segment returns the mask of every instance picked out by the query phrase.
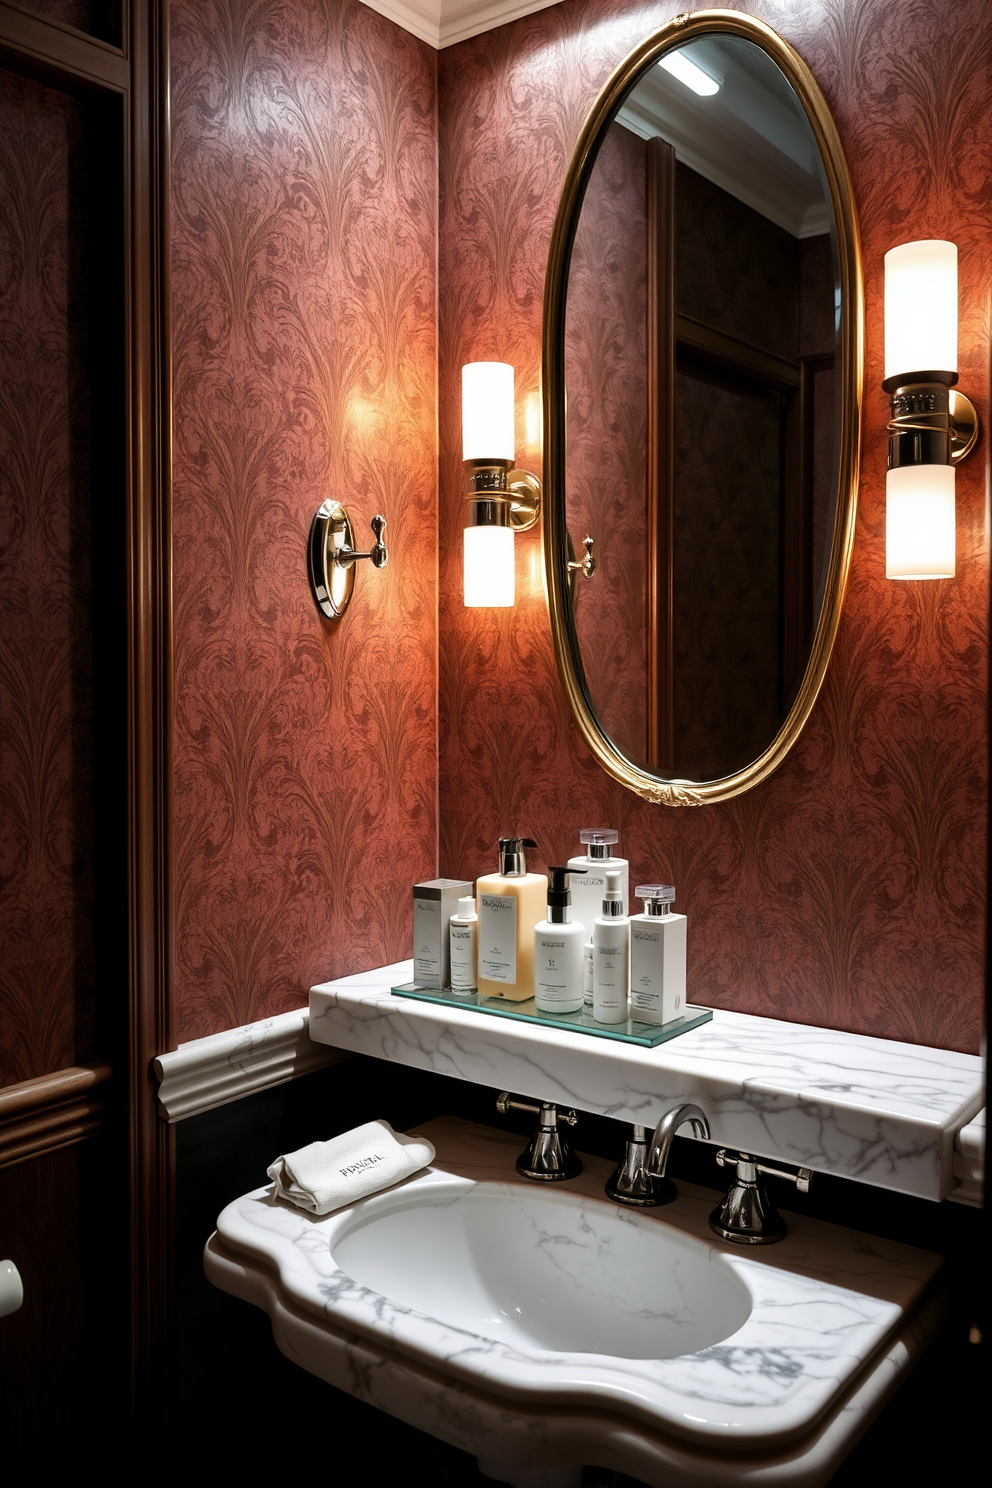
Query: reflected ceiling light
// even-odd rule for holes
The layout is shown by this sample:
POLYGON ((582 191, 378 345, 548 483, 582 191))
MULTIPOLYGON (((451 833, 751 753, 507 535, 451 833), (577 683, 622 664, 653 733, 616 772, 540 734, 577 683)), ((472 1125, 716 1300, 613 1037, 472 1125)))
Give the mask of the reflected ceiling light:
POLYGON ((692 91, 700 96, 712 96, 719 91, 721 83, 712 77, 687 57, 684 51, 676 50, 661 57, 659 65, 692 91))
POLYGON ((885 254, 885 390, 891 397, 886 505, 886 577, 897 579, 929 579, 955 576, 955 465, 969 453, 978 436, 978 419, 973 403, 964 395, 952 390, 957 380, 957 334, 958 302, 956 245, 939 239, 902 244, 885 254))
POLYGON ((463 461, 468 479, 468 512, 464 533, 463 560, 464 605, 474 607, 506 607, 514 604, 514 532, 528 530, 539 517, 541 487, 537 476, 512 468, 515 456, 514 367, 501 362, 474 362, 462 368, 462 407, 463 461))

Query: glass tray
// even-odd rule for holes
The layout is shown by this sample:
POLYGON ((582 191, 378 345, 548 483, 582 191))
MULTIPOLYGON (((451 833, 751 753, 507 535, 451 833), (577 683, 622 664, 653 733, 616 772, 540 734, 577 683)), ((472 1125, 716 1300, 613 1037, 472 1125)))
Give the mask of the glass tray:
POLYGON ((479 993, 457 994, 450 989, 431 989, 410 983, 392 987, 391 994, 460 1009, 469 1009, 500 1017, 646 1047, 655 1047, 711 1020, 714 1015, 710 1009, 688 1005, 682 1018, 663 1025, 646 1023, 629 1018, 625 1022, 609 1025, 596 1022, 587 1010, 557 1015, 539 1012, 533 998, 518 1002, 489 997, 480 997, 479 993))

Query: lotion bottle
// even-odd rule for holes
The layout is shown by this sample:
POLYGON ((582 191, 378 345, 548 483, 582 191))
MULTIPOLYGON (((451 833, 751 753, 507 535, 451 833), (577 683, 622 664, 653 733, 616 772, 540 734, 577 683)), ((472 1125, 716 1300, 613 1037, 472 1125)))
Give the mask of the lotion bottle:
POLYGON ((644 913, 631 917, 630 986, 630 1016, 636 1020, 654 1024, 665 1024, 685 1016, 686 977, 687 916, 670 912, 676 889, 670 885, 643 885, 636 888, 635 895, 644 902, 644 913))
POLYGON ((561 866, 549 867, 549 885, 547 893, 547 917, 536 925, 534 933, 535 985, 535 1001, 538 1012, 557 1014, 580 1011, 583 1004, 583 952, 586 935, 584 925, 571 920, 570 870, 561 866))
POLYGON ((584 924, 590 932, 599 913, 605 890, 605 872, 609 869, 619 870, 622 876, 621 889, 624 903, 629 905, 629 872, 627 860, 613 855, 613 847, 618 841, 618 832, 612 827, 580 830, 580 840, 586 847, 586 855, 571 857, 567 865, 570 870, 585 870, 584 878, 573 881, 572 892, 572 906, 575 918, 584 924))
POLYGON ((497 873, 482 876, 477 880, 478 924, 478 967, 477 984, 480 996, 522 1001, 534 997, 534 930, 546 908, 547 880, 545 875, 527 872, 524 848, 537 846, 531 839, 515 837, 499 840, 500 867, 497 873))
POLYGON ((608 1024, 625 1022, 628 1017, 630 927, 621 890, 622 875, 619 869, 606 869, 605 876, 606 884, 601 913, 595 921, 593 931, 594 959, 594 989, 593 1014, 595 1021, 608 1024))
POLYGON ((466 997, 477 991, 478 919, 473 896, 467 896, 458 899, 457 912, 450 917, 449 924, 450 950, 450 985, 453 992, 466 997))

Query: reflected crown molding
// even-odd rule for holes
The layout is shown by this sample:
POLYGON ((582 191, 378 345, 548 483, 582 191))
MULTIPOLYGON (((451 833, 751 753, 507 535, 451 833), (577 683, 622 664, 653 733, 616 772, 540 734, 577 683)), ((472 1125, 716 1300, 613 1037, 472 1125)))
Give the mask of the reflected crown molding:
POLYGON ((410 33, 438 49, 443 48, 550 7, 559 0, 362 0, 372 9, 391 20, 410 33))

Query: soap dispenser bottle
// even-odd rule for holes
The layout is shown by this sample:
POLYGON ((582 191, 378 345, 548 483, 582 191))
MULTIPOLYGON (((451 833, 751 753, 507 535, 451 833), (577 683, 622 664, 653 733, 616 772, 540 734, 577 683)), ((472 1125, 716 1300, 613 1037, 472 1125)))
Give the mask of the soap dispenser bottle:
MULTIPOLYGON (((535 1003, 538 1011, 554 1014, 569 1013, 581 1010, 583 1003, 583 955, 586 933, 583 924, 571 920, 570 870, 559 865, 549 867, 549 885, 547 893, 547 918, 537 923, 534 934, 535 980, 535 1003)), ((582 875, 584 869, 571 870, 582 875)))
POLYGON ((634 896, 644 901, 644 913, 631 917, 630 984, 630 1016, 636 1020, 654 1024, 665 1024, 685 1016, 686 977, 687 916, 670 912, 676 889, 670 885, 643 885, 636 888, 634 896))
POLYGON ((596 918, 593 929, 594 961, 593 1016, 595 1021, 608 1024, 626 1022, 628 1015, 630 925, 621 891, 622 876, 619 870, 607 869, 605 873, 606 884, 601 914, 596 918))
POLYGON ((612 828, 581 829, 580 840, 586 847, 586 855, 571 857, 567 865, 570 870, 585 869, 584 878, 573 881, 572 894, 572 906, 574 918, 584 924, 590 933, 600 910, 605 891, 605 872, 609 869, 619 870, 622 876, 621 890, 624 903, 629 904, 629 872, 627 860, 613 855, 612 849, 618 841, 618 831, 612 828))
POLYGON ((522 1001, 534 997, 534 929, 543 916, 546 904, 547 880, 545 875, 526 872, 525 848, 537 846, 530 838, 513 837, 499 840, 499 872, 479 877, 476 885, 479 923, 478 988, 480 996, 522 1001))

